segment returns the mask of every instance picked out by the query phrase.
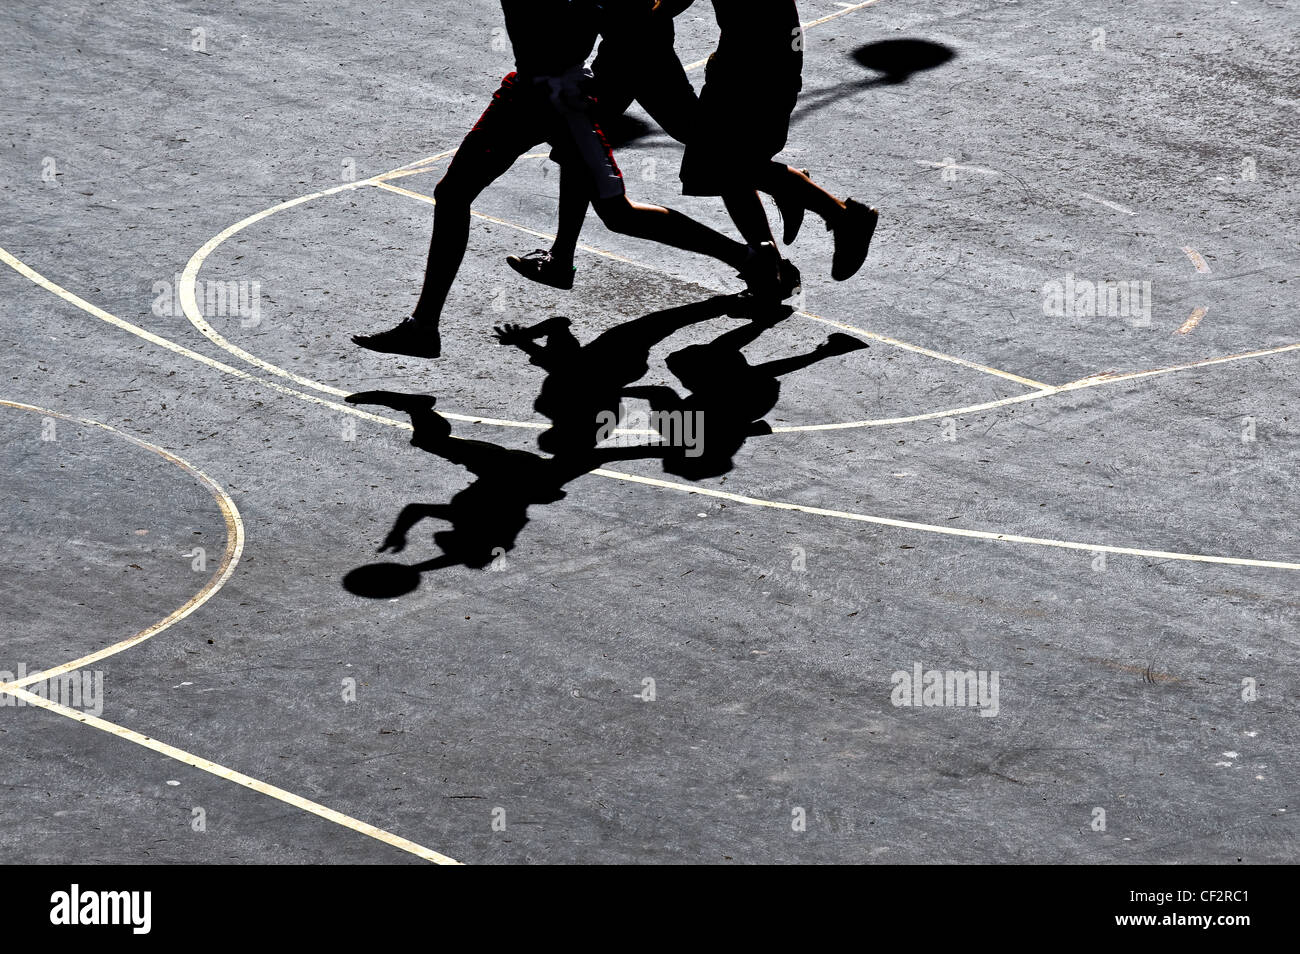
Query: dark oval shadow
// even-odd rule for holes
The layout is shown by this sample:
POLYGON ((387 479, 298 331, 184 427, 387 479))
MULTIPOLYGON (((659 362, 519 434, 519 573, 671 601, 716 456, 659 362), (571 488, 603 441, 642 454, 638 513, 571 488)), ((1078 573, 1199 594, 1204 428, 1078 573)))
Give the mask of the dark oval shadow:
POLYGON ((347 591, 358 596, 374 599, 394 599, 414 591, 419 587, 421 580, 421 572, 412 566, 389 562, 381 562, 358 567, 348 572, 344 577, 342 582, 347 591))
POLYGON ((852 57, 861 66, 882 74, 882 81, 890 83, 902 83, 916 73, 940 66, 955 58, 956 52, 945 45, 917 38, 898 38, 867 43, 853 51, 852 57))

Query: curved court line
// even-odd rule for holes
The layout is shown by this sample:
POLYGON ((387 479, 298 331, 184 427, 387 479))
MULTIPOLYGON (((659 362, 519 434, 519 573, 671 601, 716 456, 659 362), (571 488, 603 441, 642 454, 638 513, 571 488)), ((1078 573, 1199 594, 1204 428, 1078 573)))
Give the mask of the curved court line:
MULTIPOLYGON (((804 311, 795 311, 794 315, 842 329, 905 350, 938 360, 959 365, 983 373, 1004 378, 1029 387, 1041 389, 1051 386, 1042 382, 956 356, 940 352, 841 322, 829 319, 804 311)), ((577 249, 665 276, 671 273, 655 266, 628 258, 598 247, 579 243, 577 249)), ((554 240, 556 236, 527 226, 471 210, 471 216, 547 240, 554 240)), ((386 181, 373 183, 379 188, 430 204, 436 204, 434 197, 392 185, 386 181)), ((722 293, 723 289, 702 285, 711 291, 722 293)))
POLYGON ((172 453, 101 422, 72 416, 33 405, 0 399, 0 406, 27 411, 105 430, 168 460, 197 478, 209 491, 220 508, 226 525, 227 541, 222 561, 206 585, 183 605, 163 619, 131 637, 79 658, 8 683, 0 684, 0 692, 99 729, 253 790, 438 864, 460 864, 449 857, 292 793, 107 721, 59 704, 27 691, 24 687, 75 671, 140 644, 190 615, 213 596, 232 575, 243 551, 245 536, 243 522, 236 505, 223 488, 202 471, 172 453))
POLYGON ((1180 248, 1186 255, 1191 262, 1197 273, 1203 274, 1207 274, 1211 273, 1211 268, 1196 248, 1185 246, 1180 248))
POLYGON ((243 522, 235 503, 221 486, 202 471, 177 455, 101 422, 75 417, 32 405, 0 399, 0 406, 32 412, 83 425, 96 427, 118 436, 171 462, 197 479, 208 491, 220 509, 226 527, 226 547, 220 563, 204 587, 178 608, 164 618, 132 636, 99 650, 55 667, 0 685, 0 693, 9 693, 13 690, 82 668, 142 643, 190 615, 213 596, 232 575, 243 551, 245 535, 243 522))
MULTIPOLYGON (((253 366, 306 387, 337 397, 344 397, 351 392, 320 382, 267 361, 233 344, 205 320, 199 308, 197 297, 198 274, 209 256, 227 240, 242 230, 279 212, 328 196, 368 186, 372 186, 434 205, 433 197, 392 185, 388 179, 425 172, 432 163, 454 154, 453 149, 389 172, 288 200, 249 216, 224 229, 198 249, 190 258, 181 274, 178 293, 183 314, 197 330, 224 351, 253 366)), ((795 312, 799 316, 928 357, 1006 379, 1040 391, 1053 386, 1028 378, 807 312, 795 312)), ((490 418, 443 411, 448 419, 477 424, 528 429, 545 429, 548 425, 540 422, 490 418)), ((579 243, 580 250, 660 274, 669 274, 663 270, 594 246, 579 243)), ((472 210, 474 217, 547 240, 555 239, 555 235, 472 210)), ((834 429, 862 425, 837 423, 830 425, 811 425, 774 429, 782 433, 805 430, 834 429)), ((522 158, 545 158, 540 153, 522 158)))
POLYGON ((1183 335, 1190 334, 1200 323, 1208 312, 1207 308, 1203 306, 1197 306, 1180 327, 1173 333, 1183 335))
POLYGON ((277 800, 436 864, 457 865, 461 863, 443 854, 278 787, 103 719, 44 698, 24 689, 5 689, 27 705, 42 708, 97 729, 277 800))
POLYGON ((27 266, 1 246, 0 260, 31 281, 91 315, 160 347, 243 380, 255 383, 271 390, 296 397, 302 400, 365 419, 384 424, 395 423, 390 419, 364 411, 354 406, 328 400, 290 388, 273 381, 258 377, 244 370, 218 361, 122 319, 88 302, 27 266))
MULTIPOLYGON (((1300 570, 1300 563, 1181 553, 1015 535, 934 525, 756 498, 598 468, 590 472, 601 477, 700 494, 773 509, 788 510, 951 536, 1079 550, 1110 552, 1163 559, 1294 570, 1300 570)), ((304 400, 402 430, 412 430, 410 423, 360 410, 350 405, 330 401, 260 378, 177 345, 93 306, 42 276, 0 247, 0 258, 29 278, 73 304, 121 328, 176 352, 243 379, 304 400)), ((1042 396, 1104 385, 1300 349, 1300 342, 1258 351, 1203 360, 1173 367, 1145 371, 1095 375, 1066 385, 969 408, 965 411, 1029 400, 1042 396)))
MULTIPOLYGON (((234 345, 205 320, 198 306, 196 291, 198 273, 207 257, 218 247, 238 232, 276 213, 325 197, 347 191, 353 191, 368 185, 378 185, 388 177, 413 174, 428 165, 453 154, 455 150, 450 150, 379 176, 347 183, 286 201, 247 217, 219 232, 191 256, 182 273, 178 288, 178 295, 182 310, 192 325, 217 346, 251 365, 299 384, 338 397, 344 397, 350 392, 315 381, 270 363, 234 345)), ((447 412, 444 416, 461 422, 485 423, 507 426, 542 428, 546 425, 474 417, 447 412)))

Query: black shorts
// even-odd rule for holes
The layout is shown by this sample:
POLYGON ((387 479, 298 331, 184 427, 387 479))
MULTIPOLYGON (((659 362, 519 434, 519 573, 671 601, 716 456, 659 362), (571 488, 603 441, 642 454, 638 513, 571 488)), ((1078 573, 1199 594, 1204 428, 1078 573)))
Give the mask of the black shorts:
POLYGON ((706 72, 706 82, 700 96, 694 135, 688 141, 680 170, 684 194, 710 197, 739 189, 753 189, 787 141, 790 121, 802 84, 802 52, 792 49, 773 61, 753 63, 719 54, 710 59, 706 72))
POLYGON ((452 189, 472 199, 509 169, 516 159, 544 141, 552 144, 554 158, 564 166, 583 169, 589 178, 593 198, 614 198, 625 194, 622 176, 606 137, 591 112, 590 103, 565 102, 554 100, 547 85, 513 72, 504 77, 490 104, 460 145, 439 188, 452 189))

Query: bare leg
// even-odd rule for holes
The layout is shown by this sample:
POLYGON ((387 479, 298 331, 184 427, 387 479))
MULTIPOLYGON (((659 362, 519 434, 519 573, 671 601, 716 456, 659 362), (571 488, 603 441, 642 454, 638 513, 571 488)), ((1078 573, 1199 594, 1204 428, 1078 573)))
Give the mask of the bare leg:
POLYGON ((594 201, 594 207, 604 223, 613 231, 626 234, 715 258, 739 269, 743 268, 748 256, 747 247, 678 212, 660 207, 631 202, 626 196, 594 201))
POLYGON ((819 214, 834 235, 835 251, 832 267, 832 277, 838 281, 846 280, 858 271, 866 259, 878 219, 878 210, 852 199, 842 201, 818 186, 805 173, 773 161, 762 176, 758 187, 773 196, 781 211, 784 224, 783 240, 788 245, 796 239, 805 209, 819 214))
POLYGON ((731 217, 748 244, 747 262, 740 272, 747 282, 751 294, 766 299, 784 300, 794 293, 801 280, 797 268, 781 257, 776 247, 765 211, 757 191, 741 189, 721 196, 731 217))
POLYGON ((845 203, 819 186, 806 173, 773 160, 760 183, 760 188, 772 196, 782 207, 795 206, 811 211, 831 225, 845 208, 845 203))

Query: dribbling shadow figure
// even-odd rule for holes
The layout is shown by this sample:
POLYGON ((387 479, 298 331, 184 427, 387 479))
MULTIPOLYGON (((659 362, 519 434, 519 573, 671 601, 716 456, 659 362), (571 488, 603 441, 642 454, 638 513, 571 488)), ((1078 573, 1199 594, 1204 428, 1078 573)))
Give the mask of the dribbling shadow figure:
POLYGON ((403 508, 379 551, 401 553, 414 526, 426 518, 444 520, 451 526, 432 535, 442 554, 418 564, 377 563, 354 569, 343 580, 353 594, 375 598, 394 598, 417 589, 422 572, 455 566, 486 570, 511 550, 529 518, 529 507, 562 501, 570 481, 608 464, 639 459, 663 459, 665 471, 693 480, 729 472, 733 457, 749 436, 771 432, 761 418, 777 404, 780 376, 828 357, 866 347, 865 343, 837 333, 807 354, 751 366, 739 351, 791 312, 788 308, 770 311, 706 344, 687 347, 669 356, 668 363, 691 393, 684 399, 668 386, 631 387, 647 371, 649 353, 655 344, 695 322, 719 317, 742 303, 733 295, 647 315, 611 329, 584 346, 578 342, 565 318, 551 318, 528 328, 510 325, 497 330, 502 342, 519 348, 548 373, 534 407, 553 422, 539 437, 538 446, 550 456, 452 436, 449 422, 434 410, 434 397, 375 391, 350 395, 349 403, 385 406, 409 414, 413 428, 412 445, 468 469, 477 479, 443 504, 412 503, 403 508), (661 429, 661 443, 613 447, 600 446, 601 419, 623 420, 623 398, 642 398, 669 417, 692 413, 702 424, 696 449, 681 446, 661 429))
POLYGON ((565 486, 576 478, 608 463, 655 455, 655 447, 624 448, 563 454, 548 457, 483 441, 453 437, 449 422, 434 410, 435 397, 373 390, 348 396, 348 403, 385 406, 408 414, 413 427, 412 445, 467 469, 477 478, 445 504, 412 503, 404 507, 380 547, 379 552, 400 553, 405 549, 409 531, 423 519, 445 519, 451 526, 432 535, 442 555, 417 564, 377 563, 355 569, 344 577, 344 585, 353 594, 375 598, 392 598, 415 590, 423 572, 460 565, 473 569, 485 569, 511 549, 520 531, 528 523, 528 510, 532 505, 557 503, 566 496, 565 486))

